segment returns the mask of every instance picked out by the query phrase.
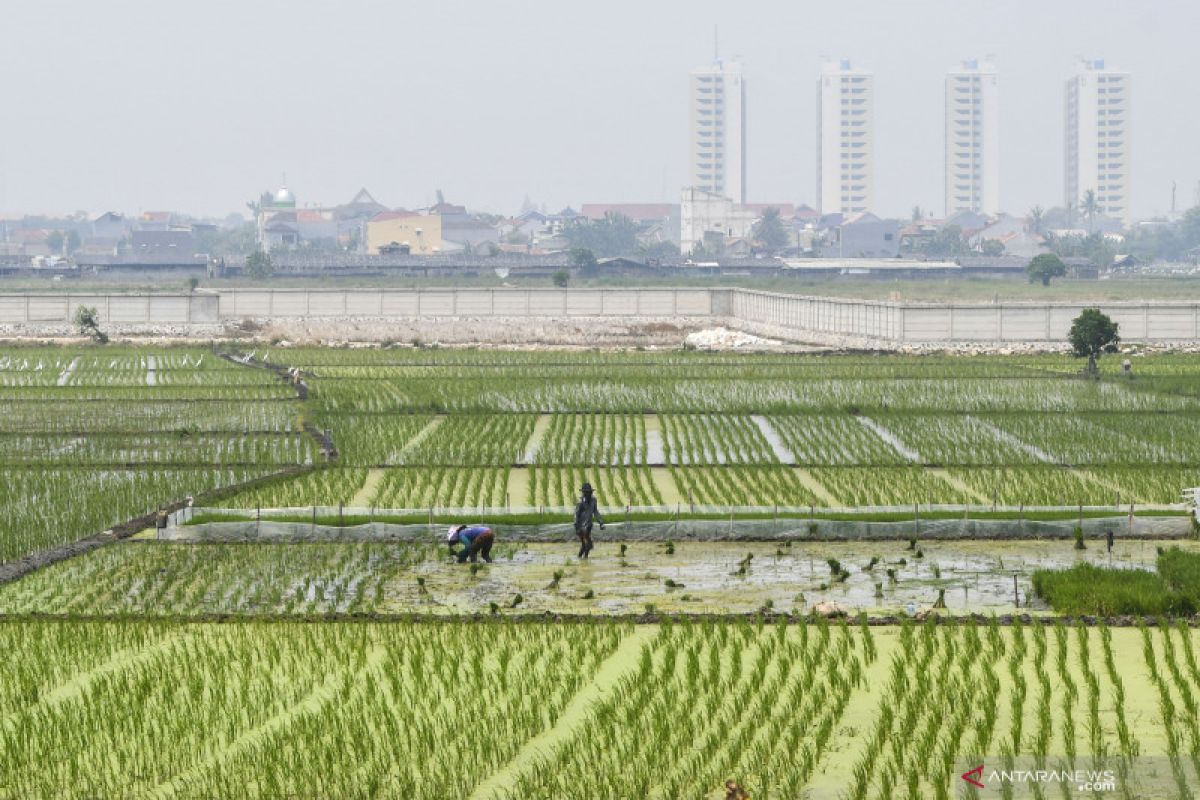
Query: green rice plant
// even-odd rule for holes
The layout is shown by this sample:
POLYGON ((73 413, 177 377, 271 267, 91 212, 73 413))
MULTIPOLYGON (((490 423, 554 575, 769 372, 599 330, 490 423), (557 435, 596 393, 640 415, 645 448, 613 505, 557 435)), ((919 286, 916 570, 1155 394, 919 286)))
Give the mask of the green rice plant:
POLYGON ((241 509, 274 508, 303 508, 348 505, 366 480, 367 472, 366 468, 325 468, 311 471, 236 493, 215 503, 214 507, 241 509))
POLYGON ((1183 550, 1176 545, 1162 551, 1155 560, 1158 573, 1172 590, 1188 600, 1192 608, 1200 608, 1200 555, 1183 550))
POLYGON ((1066 614, 1111 616, 1125 614, 1152 615, 1190 613, 1194 607, 1190 599, 1173 591, 1161 575, 1143 570, 1099 567, 1084 562, 1064 570, 1037 570, 1032 574, 1033 590, 1048 602, 1055 611, 1066 614))
POLYGON ((901 465, 907 462, 892 446, 849 414, 805 414, 801 415, 776 415, 769 418, 769 423, 799 464, 814 466, 864 466, 901 465))

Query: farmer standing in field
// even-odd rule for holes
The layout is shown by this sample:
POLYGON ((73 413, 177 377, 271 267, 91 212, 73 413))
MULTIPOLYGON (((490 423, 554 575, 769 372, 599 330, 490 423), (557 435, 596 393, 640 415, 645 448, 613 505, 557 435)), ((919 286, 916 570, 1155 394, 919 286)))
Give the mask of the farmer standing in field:
POLYGON ((493 530, 489 527, 482 525, 459 525, 451 526, 447 535, 447 541, 451 554, 455 555, 455 545, 463 545, 462 551, 456 555, 458 563, 465 563, 468 559, 473 563, 477 562, 478 555, 482 555, 485 562, 492 563, 490 553, 495 538, 493 530))
POLYGON ((578 557, 582 559, 586 559, 594 547, 592 536, 593 521, 598 524, 601 530, 605 529, 605 524, 598 510, 597 501, 590 483, 584 482, 581 488, 581 497, 575 507, 574 522, 575 533, 580 540, 581 545, 578 557))

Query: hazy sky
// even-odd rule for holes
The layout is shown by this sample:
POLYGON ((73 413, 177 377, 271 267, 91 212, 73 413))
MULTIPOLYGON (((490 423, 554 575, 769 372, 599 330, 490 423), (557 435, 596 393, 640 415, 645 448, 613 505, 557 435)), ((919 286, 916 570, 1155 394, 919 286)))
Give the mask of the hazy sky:
POLYGON ((286 178, 302 204, 345 202, 363 185, 388 206, 429 204, 440 187, 449 200, 499 212, 516 212, 525 194, 553 210, 590 201, 677 201, 687 170, 687 74, 712 58, 714 24, 719 26, 721 54, 746 62, 750 200, 813 203, 815 192, 815 80, 822 57, 847 57, 876 73, 878 212, 906 216, 914 204, 942 213, 943 75, 962 58, 995 54, 1000 75, 1002 206, 1014 212, 1062 203, 1063 83, 1078 56, 1100 57, 1133 75, 1133 207, 1139 217, 1168 210, 1172 181, 1177 181, 1181 209, 1194 204, 1200 174, 1200 77, 1194 48, 1200 15, 1198 0, 909 0, 740 2, 616 0, 601 2, 289 0, 107 0, 6 0, 0 63, 4 86, 0 138, 0 213, 167 209, 222 216, 286 178))

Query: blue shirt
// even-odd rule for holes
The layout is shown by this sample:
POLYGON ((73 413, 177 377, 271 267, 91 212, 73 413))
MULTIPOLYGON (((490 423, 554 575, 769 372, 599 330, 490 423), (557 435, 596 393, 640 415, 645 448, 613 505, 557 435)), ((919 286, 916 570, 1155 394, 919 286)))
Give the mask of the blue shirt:
POLYGON ((454 541, 468 546, 473 544, 474 540, 485 533, 491 533, 490 527, 480 525, 471 526, 460 531, 456 534, 454 541))

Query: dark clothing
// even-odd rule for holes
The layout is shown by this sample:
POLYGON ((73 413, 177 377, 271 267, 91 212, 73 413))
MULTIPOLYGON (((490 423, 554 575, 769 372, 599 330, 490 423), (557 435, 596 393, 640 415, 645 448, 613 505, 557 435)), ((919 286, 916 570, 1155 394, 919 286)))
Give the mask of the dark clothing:
POLYGON ((577 534, 585 531, 590 533, 594 522, 604 527, 604 521, 598 510, 597 502, 594 495, 583 495, 575 506, 574 526, 577 534))
POLYGON ((485 561, 490 563, 492 560, 490 554, 494 539, 494 532, 486 526, 474 526, 458 532, 456 536, 457 543, 462 544, 464 549, 457 555, 457 563, 465 563, 468 559, 473 562, 477 561, 478 555, 482 554, 485 561))
POLYGON ((492 559, 490 555, 491 549, 494 542, 494 535, 490 530, 488 532, 477 537, 469 546, 465 547, 463 551, 458 557, 459 563, 464 563, 468 558, 472 562, 476 562, 478 555, 482 555, 485 562, 491 563, 492 559))
POLYGON ((584 494, 580 499, 575 508, 574 524, 576 535, 580 539, 581 545, 578 558, 587 558, 594 546, 591 536, 594 522, 599 524, 603 529, 604 525, 603 518, 599 512, 596 499, 593 494, 584 494))

